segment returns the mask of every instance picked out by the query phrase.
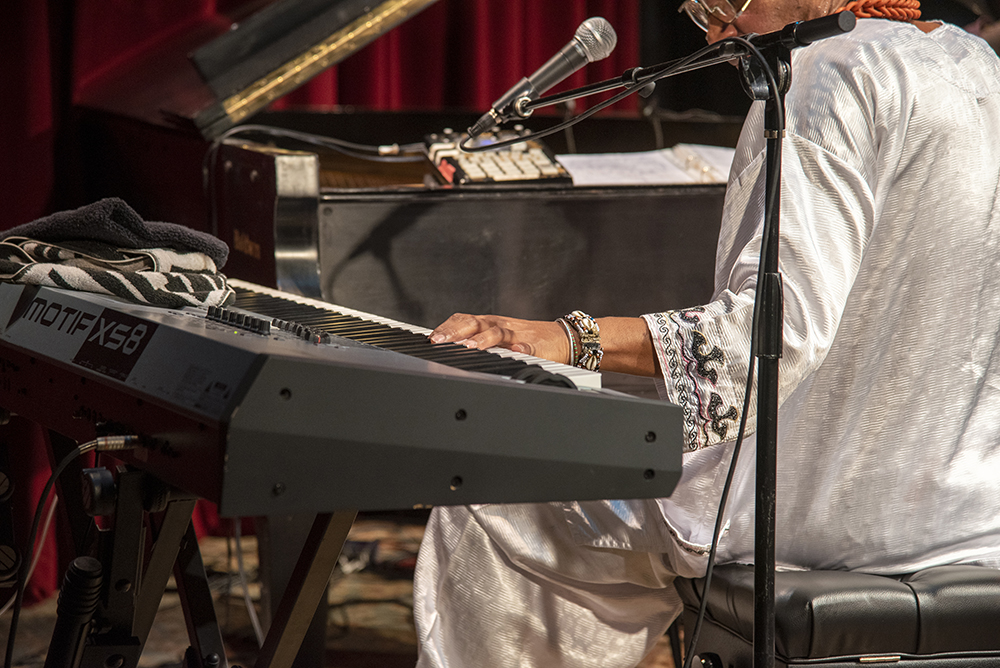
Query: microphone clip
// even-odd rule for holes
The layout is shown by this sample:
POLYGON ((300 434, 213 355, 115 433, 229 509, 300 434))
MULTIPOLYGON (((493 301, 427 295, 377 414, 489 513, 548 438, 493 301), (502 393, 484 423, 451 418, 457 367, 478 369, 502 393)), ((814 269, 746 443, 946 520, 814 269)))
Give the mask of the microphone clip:
MULTIPOLYGON (((779 95, 784 95, 789 90, 791 83, 791 50, 783 44, 772 44, 762 52, 767 65, 752 57, 743 57, 738 60, 738 67, 742 86, 746 94, 753 100, 768 100, 772 93, 765 70, 769 69, 774 74, 779 95)), ((750 35, 751 42, 755 35, 750 35)))
POLYGON ((491 130, 511 120, 528 118, 534 110, 525 108, 537 95, 534 85, 528 78, 524 77, 502 97, 496 101, 491 109, 480 117, 478 121, 468 129, 469 136, 473 137, 491 130))

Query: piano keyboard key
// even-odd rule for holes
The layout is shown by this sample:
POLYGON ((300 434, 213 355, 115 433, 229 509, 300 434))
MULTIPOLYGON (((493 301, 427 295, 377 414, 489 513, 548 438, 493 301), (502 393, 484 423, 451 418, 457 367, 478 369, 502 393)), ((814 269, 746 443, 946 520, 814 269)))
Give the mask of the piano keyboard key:
POLYGON ((428 360, 468 370, 484 370, 502 375, 512 375, 528 364, 568 378, 581 388, 597 389, 601 388, 601 377, 598 373, 500 348, 491 348, 486 351, 470 349, 454 344, 432 344, 427 338, 432 330, 372 314, 308 298, 281 292, 235 279, 229 279, 229 284, 238 291, 237 307, 273 318, 290 321, 318 330, 428 360), (407 333, 418 337, 406 340, 407 333))

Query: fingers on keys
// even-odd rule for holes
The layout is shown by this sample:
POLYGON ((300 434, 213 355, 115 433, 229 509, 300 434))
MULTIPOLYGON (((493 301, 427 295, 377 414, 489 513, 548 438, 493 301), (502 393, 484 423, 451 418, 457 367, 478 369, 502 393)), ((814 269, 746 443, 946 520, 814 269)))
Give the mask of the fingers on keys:
POLYGON ((459 313, 451 316, 431 333, 430 340, 434 343, 452 342, 472 348, 480 347, 474 337, 490 327, 483 317, 459 313))

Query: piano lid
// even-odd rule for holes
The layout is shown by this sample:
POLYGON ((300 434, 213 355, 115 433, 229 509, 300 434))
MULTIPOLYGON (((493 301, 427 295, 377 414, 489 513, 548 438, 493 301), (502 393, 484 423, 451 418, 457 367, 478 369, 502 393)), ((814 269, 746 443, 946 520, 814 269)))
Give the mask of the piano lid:
POLYGON ((207 139, 213 139, 287 93, 295 89, 433 4, 436 0, 275 0, 231 24, 216 16, 197 22, 109 72, 81 95, 80 104, 149 123, 194 130, 207 139))

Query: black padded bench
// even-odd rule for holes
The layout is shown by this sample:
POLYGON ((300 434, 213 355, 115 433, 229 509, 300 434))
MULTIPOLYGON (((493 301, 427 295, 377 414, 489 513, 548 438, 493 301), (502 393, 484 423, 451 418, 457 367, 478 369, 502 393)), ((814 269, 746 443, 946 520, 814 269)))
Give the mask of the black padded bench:
MULTIPOLYGON (((1000 571, 976 566, 938 566, 903 576, 890 577, 843 571, 778 572, 775 579, 775 668, 791 666, 821 666, 825 668, 856 668, 867 665, 925 668, 975 668, 1000 667, 1000 571)), ((715 568, 706 614, 696 651, 701 658, 710 653, 717 655, 723 668, 751 668, 753 661, 753 566, 727 565, 715 568)), ((684 627, 689 633, 693 628, 704 580, 676 580, 684 605, 684 627)))

